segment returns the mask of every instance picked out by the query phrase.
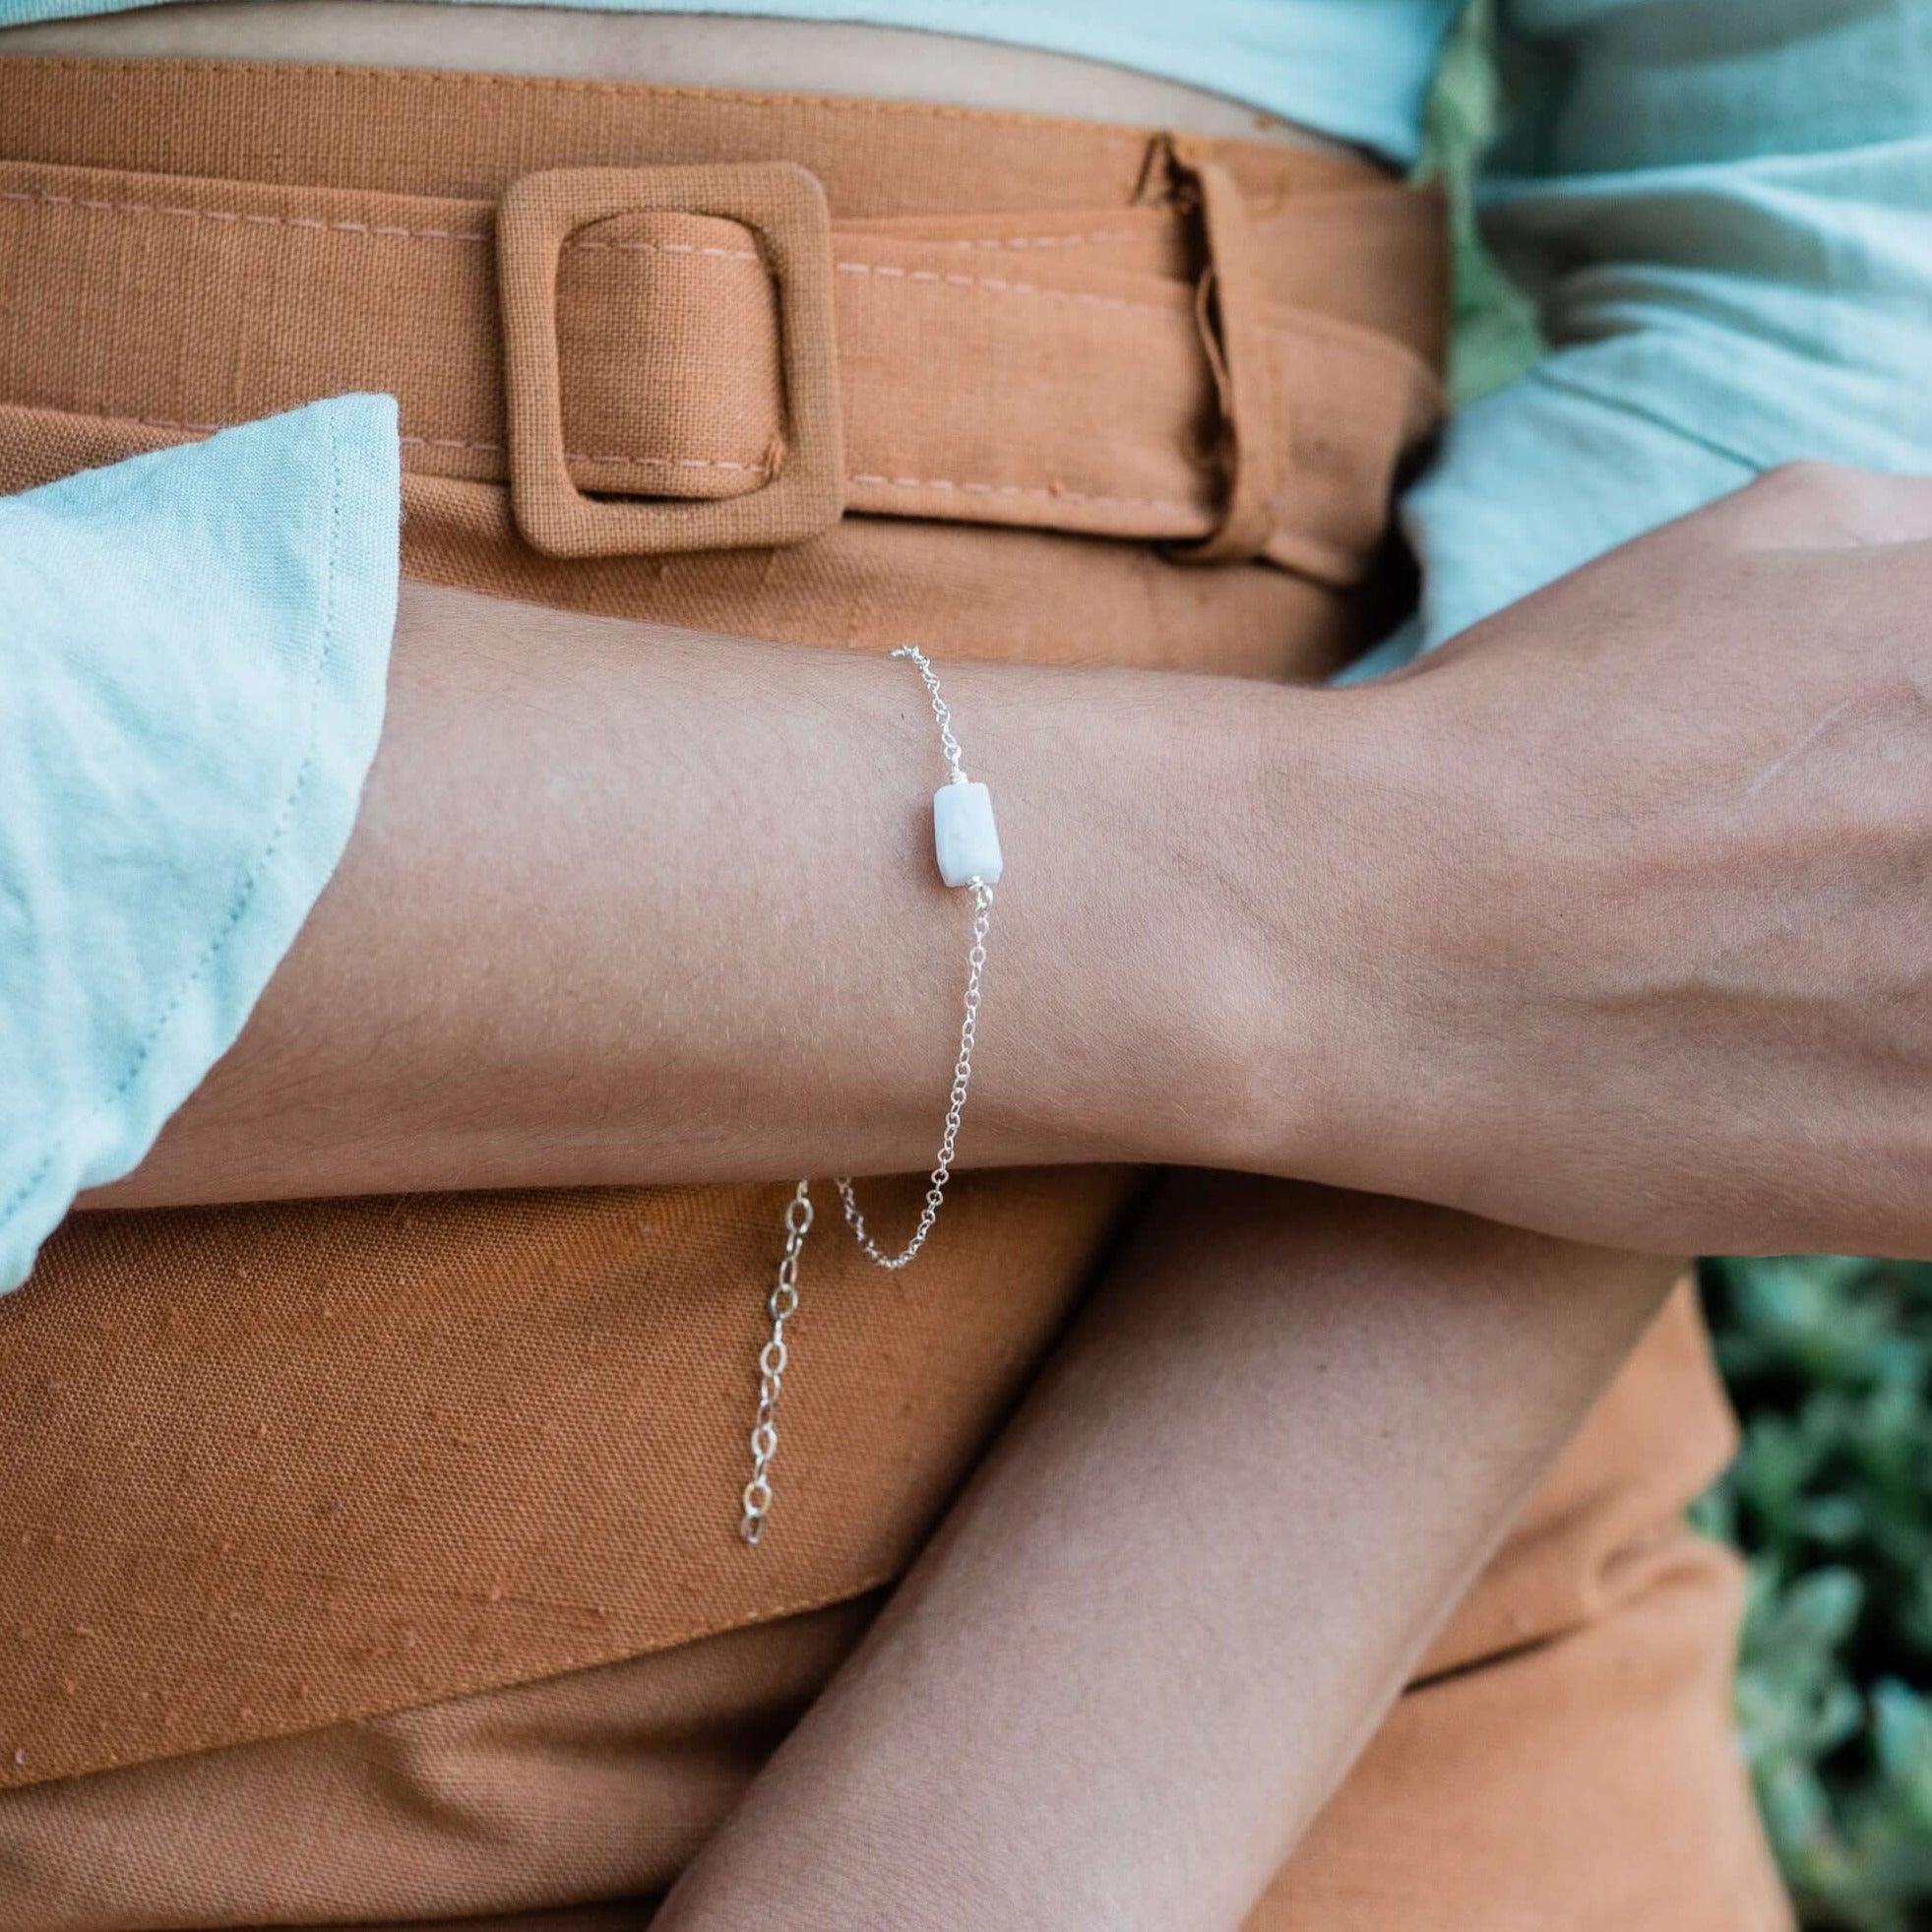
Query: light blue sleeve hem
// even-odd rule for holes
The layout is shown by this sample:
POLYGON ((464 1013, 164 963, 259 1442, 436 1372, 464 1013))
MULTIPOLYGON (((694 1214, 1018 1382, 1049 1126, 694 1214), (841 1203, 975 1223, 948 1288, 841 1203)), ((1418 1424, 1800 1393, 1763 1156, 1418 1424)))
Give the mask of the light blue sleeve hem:
POLYGON ((396 405, 387 397, 351 395, 0 500, 0 606, 9 613, 0 707, 0 767, 9 773, 0 824, 0 1288, 17 1287, 79 1192, 126 1175, 236 1035, 341 857, 380 733, 397 595, 400 484, 396 405))

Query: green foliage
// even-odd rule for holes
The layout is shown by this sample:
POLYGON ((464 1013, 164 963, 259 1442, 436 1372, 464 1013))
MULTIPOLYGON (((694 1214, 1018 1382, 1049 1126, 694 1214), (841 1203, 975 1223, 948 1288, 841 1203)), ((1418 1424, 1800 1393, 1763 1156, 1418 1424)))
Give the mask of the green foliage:
POLYGON ((1431 101, 1421 173, 1440 184, 1449 201, 1454 266, 1454 313, 1450 340, 1448 390, 1454 405, 1467 404, 1514 378, 1533 360, 1539 343, 1531 308, 1501 272, 1478 238, 1471 192, 1472 162, 1494 125, 1497 106, 1495 76, 1489 48, 1490 0, 1474 0, 1447 41, 1431 101))
MULTIPOLYGON (((1705 1282, 1721 1361, 1746 1427, 1738 1463, 1697 1512, 1704 1527, 1745 1550, 1752 1578, 1737 1695, 1740 1729, 1769 1830, 1807 1925, 1819 1932, 1907 1932, 1932 1926, 1932 1269, 1836 1258, 1708 1263, 1705 1282)), ((1470 161, 1492 123, 1495 108, 1486 0, 1476 0, 1449 46, 1433 107, 1427 170, 1444 182, 1455 224, 1458 286, 1450 392, 1468 402, 1515 376, 1535 353, 1533 318, 1480 246, 1471 210, 1470 161)))
POLYGON ((1751 1585, 1737 1696, 1743 1740, 1773 1840, 1810 1927, 1898 1932, 1932 1923, 1932 1268, 1832 1257, 1708 1263, 1705 1281, 1721 1363, 1746 1426, 1739 1461, 1698 1511, 1704 1527, 1738 1543, 1751 1560, 1751 1585))

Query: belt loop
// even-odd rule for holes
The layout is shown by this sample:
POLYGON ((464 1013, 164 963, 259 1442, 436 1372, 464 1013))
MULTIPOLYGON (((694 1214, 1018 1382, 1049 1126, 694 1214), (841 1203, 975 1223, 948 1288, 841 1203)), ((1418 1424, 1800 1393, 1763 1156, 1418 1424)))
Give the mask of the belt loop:
POLYGON ((1219 407, 1219 455, 1226 484, 1218 525, 1203 539, 1171 547, 1170 554, 1182 560, 1209 562, 1251 558, 1262 554, 1271 535, 1286 458, 1286 435, 1278 405, 1277 380, 1265 320, 1265 299, 1245 199, 1232 174, 1199 142, 1183 135, 1165 137, 1174 172, 1192 183, 1198 195, 1207 256, 1197 296, 1197 318, 1204 348, 1214 375, 1219 407))

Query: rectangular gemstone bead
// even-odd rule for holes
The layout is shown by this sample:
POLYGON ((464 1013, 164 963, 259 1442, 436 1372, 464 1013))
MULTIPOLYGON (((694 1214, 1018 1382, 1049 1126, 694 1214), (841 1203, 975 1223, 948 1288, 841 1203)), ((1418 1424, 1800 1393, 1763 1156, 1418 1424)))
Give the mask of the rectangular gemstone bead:
POLYGON ((976 877, 989 887, 999 880, 1002 870, 1002 855, 988 787, 980 781, 941 785, 934 795, 933 808, 936 855, 941 877, 949 887, 964 887, 976 877))

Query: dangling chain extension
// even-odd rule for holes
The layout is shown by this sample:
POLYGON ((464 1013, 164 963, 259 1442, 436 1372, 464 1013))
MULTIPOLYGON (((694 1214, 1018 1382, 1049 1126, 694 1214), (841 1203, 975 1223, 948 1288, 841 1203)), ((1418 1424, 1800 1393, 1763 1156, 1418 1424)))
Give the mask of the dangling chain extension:
POLYGON ((776 1412, 787 1359, 786 1325, 798 1305, 798 1262, 814 1216, 807 1182, 799 1181, 783 1212, 785 1244, 768 1305, 773 1331, 759 1353, 760 1394, 754 1426, 750 1436, 753 1469, 743 1492, 742 1537, 747 1544, 758 1543, 773 1496, 768 1472, 778 1447, 776 1412))
MULTIPOLYGON (((920 1215, 907 1244, 896 1254, 885 1253, 869 1232, 849 1176, 835 1178, 846 1223, 863 1255, 881 1270, 898 1271, 910 1264, 927 1240, 944 1203, 970 1082, 993 896, 993 881, 976 874, 965 881, 974 903, 959 1047, 942 1134, 920 1215)), ((747 1545, 758 1545, 774 1498, 770 1473, 779 1446, 776 1414, 788 1355, 785 1329, 797 1309, 800 1257, 815 1216, 807 1179, 798 1181, 781 1216, 786 1240, 767 1305, 773 1329, 759 1356, 760 1388, 755 1421, 749 1439, 753 1471, 742 1492, 741 1537, 747 1545)), ((929 661, 917 648, 906 644, 890 654, 912 660, 929 693, 952 786, 968 785, 949 709, 929 661)))

